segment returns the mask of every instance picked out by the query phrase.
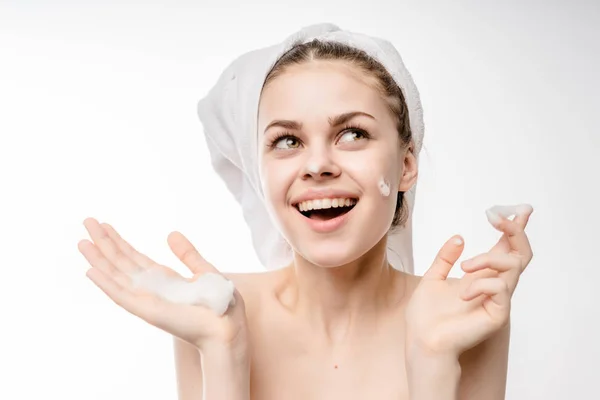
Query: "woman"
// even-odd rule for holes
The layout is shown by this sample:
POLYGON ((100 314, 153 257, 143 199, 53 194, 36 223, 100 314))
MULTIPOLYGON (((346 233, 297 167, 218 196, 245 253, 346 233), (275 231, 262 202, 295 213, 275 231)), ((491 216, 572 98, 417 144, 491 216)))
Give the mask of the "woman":
MULTIPOLYGON (((510 299, 519 277, 533 256, 524 231, 533 208, 520 207, 514 221, 489 212, 490 223, 504 235, 492 249, 460 264, 466 275, 460 279, 446 278, 462 252, 464 243, 458 235, 447 241, 424 276, 417 277, 389 262, 390 232, 405 229, 410 210, 404 194, 415 187, 418 173, 417 154, 423 137, 415 138, 414 112, 401 78, 367 52, 342 41, 299 39, 297 34, 261 82, 257 119, 257 166, 246 174, 256 173, 269 216, 294 252, 286 267, 258 274, 226 274, 236 287, 235 303, 222 318, 203 307, 170 303, 150 293, 133 289, 126 273, 132 269, 154 267, 176 274, 134 250, 111 226, 88 219, 84 222, 94 243, 82 241, 79 248, 93 267, 86 275, 122 307, 174 336, 179 393, 179 399, 415 399, 504 399, 509 336, 510 299)), ((194 274, 193 280, 207 272, 217 272, 179 232, 173 232, 167 239, 172 250, 194 274)))

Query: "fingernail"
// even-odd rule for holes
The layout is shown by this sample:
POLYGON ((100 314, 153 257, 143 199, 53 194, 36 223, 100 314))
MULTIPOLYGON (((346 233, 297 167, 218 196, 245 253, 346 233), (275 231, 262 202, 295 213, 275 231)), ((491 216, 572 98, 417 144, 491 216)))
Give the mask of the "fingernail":
POLYGON ((453 243, 458 246, 459 246, 463 244, 463 240, 459 237, 457 237, 453 239, 453 243))

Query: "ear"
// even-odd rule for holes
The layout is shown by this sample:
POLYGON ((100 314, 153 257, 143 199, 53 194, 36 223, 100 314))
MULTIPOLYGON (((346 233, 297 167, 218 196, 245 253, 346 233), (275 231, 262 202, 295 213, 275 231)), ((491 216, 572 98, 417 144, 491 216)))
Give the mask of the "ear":
POLYGON ((398 191, 405 192, 409 190, 415 183, 417 179, 418 175, 418 164, 413 152, 413 148, 412 145, 404 151, 403 163, 402 168, 402 174, 398 183, 398 191))

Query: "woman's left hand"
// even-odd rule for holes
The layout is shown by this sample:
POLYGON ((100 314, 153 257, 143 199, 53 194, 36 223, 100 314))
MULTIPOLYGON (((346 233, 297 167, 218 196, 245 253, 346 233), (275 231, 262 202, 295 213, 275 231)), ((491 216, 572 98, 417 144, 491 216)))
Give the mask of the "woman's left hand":
POLYGON ((509 319, 512 295, 515 290, 520 276, 533 257, 529 241, 524 231, 533 210, 531 207, 521 207, 522 213, 515 216, 514 221, 501 216, 498 222, 490 220, 495 228, 504 233, 498 242, 489 252, 478 255, 461 263, 462 268, 466 273, 461 279, 448 278, 449 272, 462 253, 465 243, 456 244, 455 239, 461 239, 457 235, 444 244, 431 267, 424 275, 412 296, 406 310, 407 333, 406 342, 407 357, 416 352, 427 355, 457 358, 461 353, 475 346, 489 337, 508 323, 509 319))

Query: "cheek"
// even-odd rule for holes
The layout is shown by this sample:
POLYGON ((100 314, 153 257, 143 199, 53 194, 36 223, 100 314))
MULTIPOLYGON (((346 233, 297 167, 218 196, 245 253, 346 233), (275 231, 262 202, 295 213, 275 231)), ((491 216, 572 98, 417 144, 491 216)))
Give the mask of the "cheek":
POLYGON ((284 202, 290 186, 293 182, 296 176, 296 166, 282 160, 271 160, 267 159, 261 163, 260 178, 263 191, 267 202, 276 204, 284 202))
POLYGON ((374 151, 372 152, 361 152, 355 156, 346 158, 343 163, 342 168, 359 183, 367 194, 377 194, 378 196, 389 197, 394 191, 394 183, 397 179, 399 171, 397 171, 396 155, 388 151, 374 151))

